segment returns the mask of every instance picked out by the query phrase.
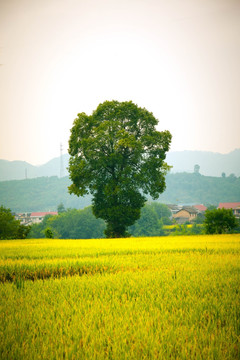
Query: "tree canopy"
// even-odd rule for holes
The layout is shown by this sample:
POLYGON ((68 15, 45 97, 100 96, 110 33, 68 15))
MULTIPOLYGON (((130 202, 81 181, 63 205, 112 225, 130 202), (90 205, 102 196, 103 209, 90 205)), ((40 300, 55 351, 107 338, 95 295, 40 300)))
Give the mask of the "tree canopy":
POLYGON ((104 238, 104 221, 95 218, 93 214, 90 206, 82 210, 72 209, 67 209, 66 211, 54 216, 49 215, 45 216, 42 222, 38 224, 33 224, 28 238, 36 238, 49 237, 50 233, 54 238, 67 239, 81 239, 100 238, 104 238))
POLYGON ((153 204, 147 204, 142 208, 141 215, 141 216, 136 222, 130 229, 131 233, 135 236, 160 236, 164 235, 163 227, 163 223, 161 217, 160 219, 158 215, 153 204))
POLYGON ((239 225, 237 220, 233 214, 232 209, 228 209, 223 208, 219 209, 207 210, 205 213, 205 218, 204 222, 205 230, 207 234, 222 234, 226 233, 231 232, 239 225))
POLYGON ((145 194, 150 194, 154 200, 165 190, 165 176, 169 168, 165 161, 166 153, 169 149, 171 141, 171 135, 169 131, 160 132, 155 129, 158 121, 148 110, 139 107, 131 102, 106 101, 98 106, 96 110, 89 116, 84 113, 79 113, 74 121, 69 142, 69 172, 72 183, 69 187, 69 192, 81 196, 91 193, 92 197, 93 212, 96 217, 104 219, 107 225, 105 232, 107 237, 121 237, 127 235, 127 228, 132 225, 140 216, 140 212, 146 200, 145 194))
POLYGON ((30 227, 28 226, 21 225, 19 220, 16 220, 10 209, 3 206, 0 206, 0 239, 22 239, 26 238, 30 230, 30 227))

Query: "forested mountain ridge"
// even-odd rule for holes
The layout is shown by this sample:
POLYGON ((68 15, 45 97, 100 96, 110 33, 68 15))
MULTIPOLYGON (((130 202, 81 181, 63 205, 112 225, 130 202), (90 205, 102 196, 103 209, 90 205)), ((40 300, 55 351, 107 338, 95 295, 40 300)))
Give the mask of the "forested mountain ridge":
POLYGON ((60 178, 54 176, 52 177, 43 177, 32 179, 16 180, 0 182, 0 205, 2 204, 15 212, 51 211, 56 211, 59 204, 63 203, 66 208, 75 208, 79 209, 90 205, 91 201, 90 197, 86 196, 82 198, 68 194, 68 187, 71 183, 68 177, 60 178))
POLYGON ((228 154, 223 154, 211 152, 201 151, 184 151, 168 152, 166 160, 168 164, 173 166, 172 171, 173 173, 180 172, 193 172, 196 164, 200 165, 200 174, 207 176, 212 176, 221 177, 222 173, 225 173, 227 177, 231 174, 234 174, 239 177, 240 175, 240 149, 236 149, 228 154))
MULTIPOLYGON (((196 164, 200 165, 200 174, 207 176, 215 176, 220 177, 223 172, 228 176, 232 173, 240 177, 240 149, 236 149, 228 154, 224 154, 201 151, 176 151, 167 153, 166 162, 173 167, 172 168, 171 173, 182 172, 188 172, 192 173, 196 164)), ((0 160, 0 181, 28 179, 46 176, 61 176, 61 158, 57 157, 40 166, 35 166, 23 161, 14 161, 0 160)), ((68 176, 67 166, 68 168, 69 154, 62 155, 63 170, 62 176, 68 176)))
POLYGON ((221 202, 236 202, 240 201, 240 178, 234 177, 213 177, 192 173, 177 173, 173 174, 168 174, 166 178, 166 189, 164 193, 159 196, 159 201, 163 203, 195 204, 206 204, 204 205, 212 204, 217 205, 221 202))
MULTIPOLYGON (((16 212, 49 211, 56 211, 59 204, 63 203, 66 208, 73 208, 82 209, 91 204, 91 195, 79 198, 75 195, 68 194, 68 187, 71 183, 68 177, 59 178, 55 176, 53 177, 44 177, 31 179, 8 181, 0 182, 0 205, 7 207, 16 212)), ((202 203, 206 205, 211 204, 217 205, 221 202, 236 202, 240 201, 240 178, 234 177, 211 177, 193 173, 171 173, 166 176, 166 189, 164 193, 160 195, 158 201, 163 203, 182 204, 195 204, 202 203)))
MULTIPOLYGON (((24 161, 14 161, 0 160, 0 181, 30 179, 39 177, 43 177, 60 176, 61 158, 57 157, 40 166, 35 166, 28 163, 24 161)), ((68 168, 69 155, 65 154, 62 158, 63 168, 63 176, 68 176, 67 166, 68 168)))

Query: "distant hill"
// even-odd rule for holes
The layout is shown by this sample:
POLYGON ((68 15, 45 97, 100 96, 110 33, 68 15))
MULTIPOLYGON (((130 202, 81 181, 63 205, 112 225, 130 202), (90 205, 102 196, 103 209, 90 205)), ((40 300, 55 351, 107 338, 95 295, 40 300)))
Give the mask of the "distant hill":
MULTIPOLYGON (((239 177, 240 175, 240 149, 236 149, 228 154, 223 154, 210 152, 196 151, 187 151, 169 152, 166 159, 168 164, 173 166, 171 173, 182 172, 187 172, 192 173, 194 169, 194 165, 197 164, 200 166, 200 174, 207 176, 215 176, 220 177, 223 172, 227 175, 234 174, 239 177)), ((29 179, 46 176, 60 176, 60 157, 57 157, 40 166, 35 166, 23 161, 14 161, 0 160, 0 181, 13 180, 29 179)), ((69 155, 65 154, 63 157, 63 167, 64 171, 63 176, 68 176, 67 166, 68 166, 69 155)))
POLYGON ((194 171, 194 165, 198 164, 200 167, 200 174, 207 176, 215 176, 220 177, 223 172, 227 175, 234 174, 239 177, 240 175, 240 149, 237 149, 227 154, 223 154, 210 152, 200 151, 185 151, 169 152, 166 159, 168 164, 173 166, 172 172, 190 172, 190 173, 194 171))
POLYGON ((51 177, 41 177, 32 179, 16 180, 0 182, 0 205, 3 205, 15 212, 53 211, 56 211, 59 204, 63 203, 66 208, 75 208, 79 209, 90 205, 91 201, 90 196, 86 196, 79 199, 76 195, 70 195, 68 192, 68 187, 71 183, 68 177, 59 178, 56 176, 51 177))
POLYGON ((166 178, 166 189, 164 193, 159 196, 159 201, 163 203, 182 204, 188 205, 199 204, 203 204, 207 206, 210 204, 217 205, 221 202, 236 202, 240 201, 240 177, 216 177, 208 176, 192 173, 169 173, 166 178))
MULTIPOLYGON (((24 161, 14 161, 0 160, 0 181, 30 179, 39 177, 43 177, 60 176, 60 157, 57 157, 44 164, 40 166, 34 166, 24 161)), ((69 155, 65 154, 62 158, 63 162, 63 177, 68 175, 67 166, 68 168, 69 155)))
MULTIPOLYGON (((91 195, 79 198, 75 195, 68 194, 68 187, 71 183, 68 177, 60 178, 56 177, 44 177, 32 179, 8 181, 0 182, 0 204, 5 206, 16 212, 49 211, 57 210, 57 206, 62 202, 66 208, 83 208, 91 204, 91 195)), ((221 202, 236 202, 240 201, 240 178, 232 177, 209 177, 192 173, 169 173, 166 178, 166 183, 167 187, 164 193, 160 195, 158 201, 167 204, 203 204, 213 204, 217 205, 221 202)))

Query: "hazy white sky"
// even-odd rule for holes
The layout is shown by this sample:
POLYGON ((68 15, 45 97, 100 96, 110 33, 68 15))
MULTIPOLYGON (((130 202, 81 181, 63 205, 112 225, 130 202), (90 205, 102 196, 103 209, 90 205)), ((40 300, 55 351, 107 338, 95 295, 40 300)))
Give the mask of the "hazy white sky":
POLYGON ((226 153, 240 147, 240 0, 0 0, 0 76, 0 158, 10 160, 25 160, 35 165, 43 163, 60 154, 60 143, 63 143, 63 152, 67 153, 70 130, 74 119, 79 112, 91 113, 100 102, 113 99, 121 101, 130 100, 152 112, 159 120, 159 130, 169 129, 173 136, 171 150, 204 150, 226 153))

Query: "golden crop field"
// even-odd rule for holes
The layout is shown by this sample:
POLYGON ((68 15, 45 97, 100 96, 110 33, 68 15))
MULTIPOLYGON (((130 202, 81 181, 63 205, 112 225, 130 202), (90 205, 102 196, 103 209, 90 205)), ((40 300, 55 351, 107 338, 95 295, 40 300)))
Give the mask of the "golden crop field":
POLYGON ((115 239, 81 240, 51 240, 43 239, 0 241, 0 359, 135 359, 240 359, 240 235, 227 235, 115 239))

